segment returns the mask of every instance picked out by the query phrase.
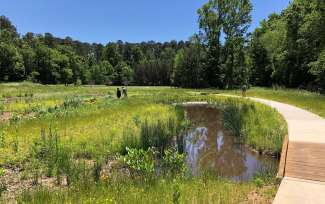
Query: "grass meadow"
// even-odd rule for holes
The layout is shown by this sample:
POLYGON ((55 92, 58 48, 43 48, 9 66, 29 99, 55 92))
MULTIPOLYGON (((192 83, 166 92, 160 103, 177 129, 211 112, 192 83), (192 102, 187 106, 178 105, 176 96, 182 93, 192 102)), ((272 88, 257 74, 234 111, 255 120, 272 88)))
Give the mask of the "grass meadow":
MULTIPOLYGON (((287 132, 286 124, 281 116, 274 109, 243 98, 229 98, 218 95, 223 93, 240 95, 240 91, 203 90, 183 89, 168 87, 128 87, 128 98, 116 99, 115 94, 116 87, 98 86, 80 86, 42 85, 27 83, 0 84, 0 192, 3 202, 14 201, 20 203, 220 203, 251 203, 254 199, 267 203, 272 202, 278 183, 273 173, 266 172, 247 182, 236 182, 208 174, 197 177, 190 176, 184 166, 184 156, 181 149, 172 148, 175 142, 181 147, 182 140, 178 138, 189 125, 184 115, 184 110, 176 104, 188 101, 207 101, 212 105, 223 111, 224 126, 244 143, 257 151, 279 155, 283 139, 287 132), (28 187, 13 186, 9 180, 18 175, 22 183, 28 183, 28 187), (15 188, 21 189, 15 194, 9 191, 15 188)), ((325 97, 314 93, 299 91, 253 88, 248 91, 247 95, 280 101, 299 106, 325 117, 325 97)))

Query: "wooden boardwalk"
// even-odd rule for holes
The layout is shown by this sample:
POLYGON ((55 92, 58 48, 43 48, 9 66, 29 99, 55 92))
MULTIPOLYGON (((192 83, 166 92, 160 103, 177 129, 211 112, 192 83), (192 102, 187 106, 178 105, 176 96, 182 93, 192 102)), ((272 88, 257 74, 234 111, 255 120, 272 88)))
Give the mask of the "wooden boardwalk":
MULTIPOLYGON (((298 178, 325 182, 325 144, 309 143, 294 142, 290 142, 288 148, 284 175, 288 177, 298 178)), ((325 197, 325 191, 323 196, 325 197)))

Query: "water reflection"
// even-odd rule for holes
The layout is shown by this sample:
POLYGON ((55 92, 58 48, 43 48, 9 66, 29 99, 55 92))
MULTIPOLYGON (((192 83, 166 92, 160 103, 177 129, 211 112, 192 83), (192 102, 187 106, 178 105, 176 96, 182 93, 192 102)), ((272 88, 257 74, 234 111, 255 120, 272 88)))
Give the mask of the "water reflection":
POLYGON ((204 171, 211 172, 221 176, 229 177, 235 180, 248 180, 260 170, 275 170, 277 167, 277 160, 272 158, 258 155, 253 153, 242 145, 236 143, 233 136, 223 129, 222 121, 220 119, 220 113, 217 109, 205 106, 190 106, 186 108, 187 117, 194 126, 187 133, 185 137, 185 151, 187 154, 187 160, 188 166, 194 175, 197 175, 204 171))

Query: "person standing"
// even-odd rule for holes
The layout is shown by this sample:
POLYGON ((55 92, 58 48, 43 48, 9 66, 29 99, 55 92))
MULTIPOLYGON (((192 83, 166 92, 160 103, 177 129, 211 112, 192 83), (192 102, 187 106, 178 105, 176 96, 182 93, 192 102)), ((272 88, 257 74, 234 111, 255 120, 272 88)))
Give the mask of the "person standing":
POLYGON ((118 100, 121 96, 121 92, 120 88, 117 88, 117 91, 116 93, 118 100))
POLYGON ((124 97, 127 97, 127 91, 126 87, 122 87, 122 92, 124 97))
POLYGON ((242 87, 242 97, 246 97, 247 86, 244 84, 242 87))

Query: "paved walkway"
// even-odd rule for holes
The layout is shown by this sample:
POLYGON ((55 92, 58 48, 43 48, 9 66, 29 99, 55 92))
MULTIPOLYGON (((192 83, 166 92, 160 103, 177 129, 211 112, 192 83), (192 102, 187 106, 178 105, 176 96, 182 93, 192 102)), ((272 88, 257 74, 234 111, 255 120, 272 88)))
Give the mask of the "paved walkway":
POLYGON ((280 113, 281 113, 287 122, 288 126, 288 135, 289 141, 283 179, 278 190, 276 197, 273 203, 276 204, 325 204, 325 119, 307 111, 294 106, 264 99, 254 98, 249 98, 251 99, 273 107, 280 113))

